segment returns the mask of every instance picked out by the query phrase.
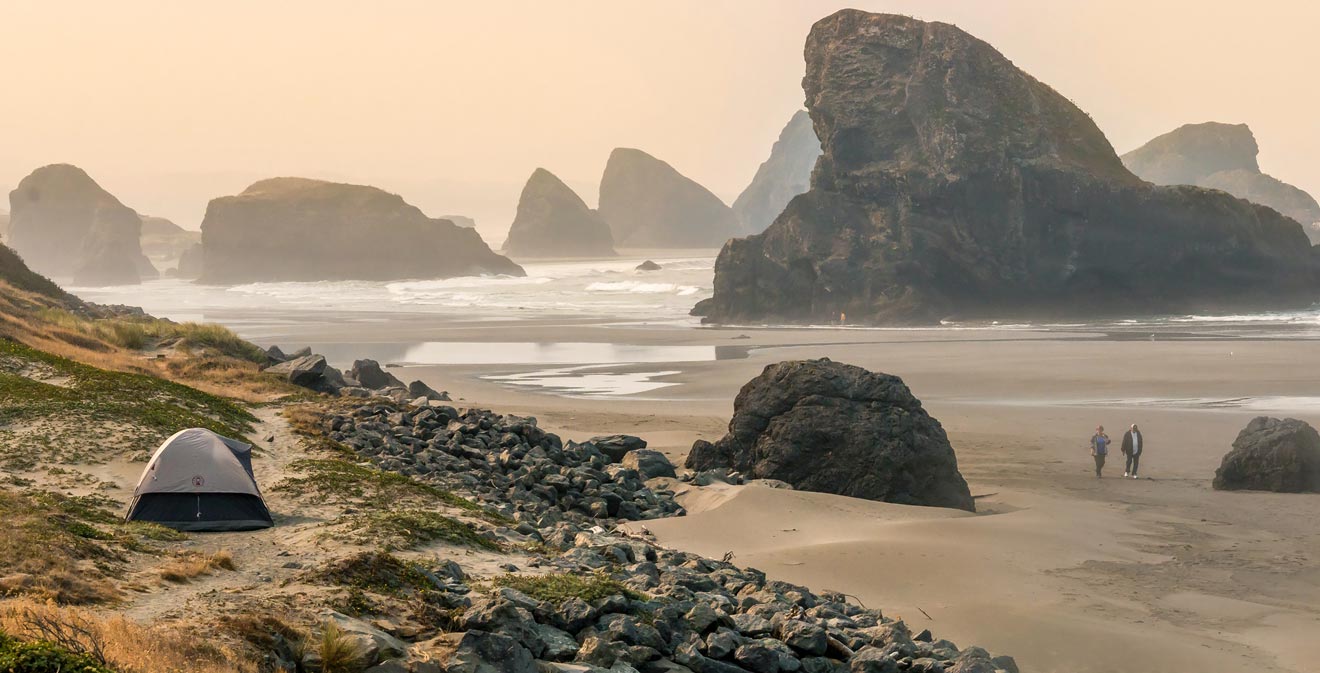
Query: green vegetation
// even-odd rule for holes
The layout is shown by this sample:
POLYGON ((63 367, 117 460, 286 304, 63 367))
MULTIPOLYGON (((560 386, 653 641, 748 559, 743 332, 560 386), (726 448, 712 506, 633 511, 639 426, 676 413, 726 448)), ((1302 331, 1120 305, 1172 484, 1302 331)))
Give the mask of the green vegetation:
POLYGON ((493 551, 502 550, 501 545, 482 536, 471 524, 431 511, 407 511, 393 509, 345 517, 346 527, 351 541, 360 544, 375 544, 388 551, 413 548, 423 544, 438 541, 493 551))
POLYGON ((590 603, 607 597, 619 595, 635 600, 649 600, 647 595, 629 588, 622 583, 602 573, 587 576, 562 573, 550 573, 542 575, 522 575, 508 574, 499 576, 493 579, 494 586, 512 588, 536 599, 557 605, 571 598, 578 598, 590 603))
POLYGON ((317 573, 318 578, 332 583, 391 596, 402 596, 414 592, 435 589, 424 568, 419 562, 403 560, 387 552, 373 551, 363 553, 332 563, 317 573))
POLYGON ((37 312, 37 317, 45 323, 128 349, 140 350, 150 346, 173 346, 188 352, 208 350, 227 356, 260 364, 266 363, 265 354, 260 348, 240 338, 227 328, 217 324, 181 323, 148 317, 123 317, 92 319, 81 317, 63 309, 49 308, 37 312))
POLYGON ((151 524, 124 524, 112 510, 117 504, 101 496, 69 496, 43 491, 24 493, 0 490, 0 519, 6 523, 5 544, 0 546, 0 593, 19 594, 63 604, 91 604, 117 600, 120 592, 108 578, 123 567, 126 552, 156 553, 160 550, 152 541, 181 539, 183 534, 151 524))
POLYGON ((21 642, 0 631, 0 671, 18 673, 116 673, 111 669, 102 665, 88 655, 73 652, 51 643, 41 641, 21 642))
POLYGON ((478 505, 451 492, 417 480, 405 475, 339 459, 306 459, 293 462, 289 468, 305 476, 288 478, 276 486, 277 490, 316 495, 322 498, 345 502, 351 499, 366 502, 371 505, 386 506, 404 500, 413 499, 425 501, 432 505, 443 505, 481 515, 500 523, 508 523, 508 518, 496 513, 487 512, 478 505))
POLYGON ((103 370, 35 349, 16 342, 0 339, 0 426, 11 426, 0 432, 0 444, 13 448, 4 458, 9 467, 30 467, 40 458, 78 462, 95 458, 90 453, 105 434, 120 434, 115 447, 98 447, 128 453, 134 450, 148 450, 175 431, 190 427, 202 427, 239 439, 252 430, 253 414, 229 400, 179 384, 147 375, 103 370), (19 429, 12 426, 26 422, 29 426, 19 429), (45 455, 38 455, 34 449, 45 449, 45 455), (103 427, 108 433, 94 432, 103 427))

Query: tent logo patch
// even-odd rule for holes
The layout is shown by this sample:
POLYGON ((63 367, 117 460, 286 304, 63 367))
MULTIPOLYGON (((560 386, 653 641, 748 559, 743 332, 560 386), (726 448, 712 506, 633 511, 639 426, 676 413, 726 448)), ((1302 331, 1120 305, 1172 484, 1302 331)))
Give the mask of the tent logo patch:
POLYGON ((199 475, 195 475, 192 479, 192 485, 199 488, 203 486, 205 482, 204 476, 199 475))

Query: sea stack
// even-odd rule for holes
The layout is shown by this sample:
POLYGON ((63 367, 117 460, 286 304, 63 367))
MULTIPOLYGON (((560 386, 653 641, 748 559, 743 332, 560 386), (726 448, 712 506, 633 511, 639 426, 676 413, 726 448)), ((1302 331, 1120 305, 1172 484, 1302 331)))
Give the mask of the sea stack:
POLYGON ((503 252, 517 258, 568 257, 598 257, 615 255, 610 228, 575 192, 553 174, 542 168, 537 168, 531 175, 521 193, 515 218, 504 244, 503 252))
POLYGON ((1156 187, 1129 172, 1090 117, 1054 90, 1025 73, 989 45, 952 25, 845 9, 815 23, 806 43, 805 101, 823 148, 808 192, 794 198, 765 233, 727 243, 716 262, 713 297, 693 310, 713 322, 782 321, 887 324, 931 323, 947 318, 1022 318, 1304 307, 1320 298, 1320 264, 1299 224, 1275 211, 1219 192, 1193 187, 1156 187))
POLYGON ((142 225, 140 238, 142 251, 153 263, 163 268, 172 263, 176 264, 183 253, 200 242, 201 236, 200 232, 187 230, 165 218, 148 216, 140 216, 142 225))
POLYGON ((74 285, 95 286, 137 284, 145 277, 154 277, 157 273, 142 253, 139 242, 141 223, 139 215, 102 188, 80 168, 65 163, 41 167, 23 179, 9 195, 10 213, 9 243, 33 271, 58 279, 70 279, 74 285))
POLYGON ((1255 137, 1248 125, 1208 122, 1186 125, 1153 139, 1141 147, 1122 156, 1122 162, 1137 176, 1159 185, 1186 184, 1221 190, 1243 199, 1268 206, 1304 225, 1313 242, 1320 241, 1320 211, 1320 203, 1305 191, 1262 172, 1259 167, 1257 158, 1259 150, 1255 137))
POLYGON ((335 183, 304 178, 284 177, 258 181, 239 194, 211 200, 202 225, 201 282, 220 284, 271 281, 430 279, 482 274, 525 275, 520 266, 490 250, 474 229, 462 228, 447 220, 430 218, 398 196, 374 187, 335 183))
POLYGON ((667 163, 637 149, 617 148, 610 154, 600 186, 599 214, 612 230, 615 246, 631 248, 718 248, 737 233, 736 221, 730 208, 706 188, 681 174, 667 163))
POLYGON ((743 234, 755 234, 764 231, 784 209, 794 196, 808 191, 812 169, 821 153, 821 147, 808 113, 803 109, 794 114, 772 147, 769 158, 761 164, 749 185, 733 203, 732 208, 743 234))

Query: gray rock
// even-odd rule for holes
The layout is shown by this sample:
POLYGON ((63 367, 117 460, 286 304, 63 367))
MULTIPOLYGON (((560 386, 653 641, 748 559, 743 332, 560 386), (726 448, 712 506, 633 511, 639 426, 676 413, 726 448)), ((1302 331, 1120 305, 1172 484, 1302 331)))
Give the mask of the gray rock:
POLYGON ((476 630, 470 630, 464 634, 456 649, 449 659, 446 669, 450 673, 537 673, 537 668, 531 652, 513 639, 503 635, 476 630))
POLYGON ((675 478, 676 474, 674 467, 662 452, 648 449, 638 449, 627 452, 623 457, 621 463, 623 467, 637 471, 645 480, 659 477, 675 478))
POLYGON ((428 400, 441 401, 450 401, 449 395, 435 390, 420 380, 416 380, 408 384, 408 389, 409 395, 415 398, 419 397, 423 397, 428 400))
POLYGON ((543 658, 552 661, 561 662, 570 661, 577 655, 580 645, 569 633, 549 625, 539 624, 536 628, 540 639, 544 644, 543 658))
POLYGON ((357 649, 361 654, 363 663, 371 665, 384 660, 403 656, 408 650, 407 644, 385 632, 365 622, 334 611, 326 611, 321 614, 326 621, 335 623, 345 636, 354 642, 357 649))
POLYGON ((377 361, 369 359, 362 359, 354 362, 352 367, 349 371, 349 376, 359 382, 361 386, 373 390, 380 390, 398 388, 406 389, 402 381, 382 369, 377 361))
POLYGON ((616 435, 592 437, 589 441, 598 450, 607 456, 610 462, 619 463, 628 452, 646 448, 648 442, 638 437, 620 434, 616 435))
POLYGON ((1281 492, 1320 492, 1320 434, 1308 424, 1296 419, 1278 419, 1261 416, 1254 419, 1241 431, 1216 472, 1212 486, 1217 490, 1255 490, 1281 492))
POLYGON ((868 646, 863 648, 855 653, 848 663, 851 673, 898 673, 900 669, 897 662, 886 654, 882 649, 868 646))
POLYGON ((806 655, 820 656, 825 654, 828 648, 828 636, 825 629, 817 625, 797 620, 790 620, 783 623, 779 629, 780 638, 790 647, 806 655))

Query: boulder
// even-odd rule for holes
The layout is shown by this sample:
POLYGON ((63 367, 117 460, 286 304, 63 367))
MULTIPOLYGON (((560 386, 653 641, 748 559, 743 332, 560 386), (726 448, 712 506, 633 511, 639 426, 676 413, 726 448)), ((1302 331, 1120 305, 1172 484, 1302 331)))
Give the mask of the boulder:
POLYGON ((743 387, 736 398, 728 434, 715 443, 696 441, 685 463, 688 468, 702 471, 725 466, 752 478, 778 479, 800 489, 903 504, 947 507, 974 511, 974 503, 965 481, 958 470, 955 454, 940 423, 929 415, 900 378, 825 359, 783 362, 769 366, 743 387))
POLYGON ((355 360, 348 373, 349 377, 357 381, 363 387, 373 390, 380 390, 396 388, 407 388, 402 381, 383 369, 377 361, 369 359, 355 360))
POLYGON ((609 458, 610 462, 616 463, 621 462, 628 452, 646 448, 648 442, 638 437, 620 434, 614 435, 592 437, 589 441, 598 450, 609 458))
POLYGON ((361 663, 370 666, 386 659, 401 657, 409 650, 407 644, 385 632, 361 620, 350 617, 334 611, 326 610, 322 616, 327 623, 334 623, 353 644, 361 655, 361 663))
POLYGON ((1128 172, 1093 119, 1057 92, 1016 67, 993 47, 950 24, 844 9, 814 24, 806 43, 805 103, 823 147, 808 192, 794 197, 766 232, 727 243, 716 261, 713 296, 693 309, 711 322, 845 322, 871 324, 929 324, 945 319, 1035 318, 1307 307, 1320 298, 1320 263, 1300 225, 1271 209, 1204 188, 1155 186, 1128 172))
POLYGON ((815 133, 809 114, 803 109, 794 114, 772 147, 769 157, 758 169, 751 182, 733 203, 732 209, 743 234, 756 234, 765 230, 784 209, 791 199, 809 190, 812 169, 821 153, 821 144, 815 133))
POLYGON ((617 148, 610 155, 601 181, 598 213, 611 229, 615 246, 634 248, 716 248, 737 233, 737 223, 730 208, 707 189, 681 174, 668 164, 637 149, 617 148))
POLYGON ((325 358, 319 355, 309 355, 289 360, 267 367, 264 371, 285 377, 289 382, 299 386, 314 389, 320 389, 325 381, 324 374, 327 369, 327 364, 325 358))
POLYGON ((526 275, 517 264, 491 251, 474 229, 463 228, 447 220, 430 218, 398 196, 373 187, 299 178, 275 178, 257 182, 238 195, 216 198, 209 203, 201 228, 205 262, 199 280, 215 284, 271 281, 363 280, 426 279, 485 274, 526 275))
POLYGON ((661 270, 662 266, 653 261, 647 260, 635 267, 636 271, 652 271, 661 270))
POLYGON ((677 476, 674 467, 663 453, 654 450, 644 449, 638 449, 627 452, 620 461, 623 467, 637 471, 643 479, 650 479, 660 477, 674 478, 677 476))
POLYGON ((447 393, 437 391, 432 388, 420 380, 416 380, 408 384, 408 394, 414 398, 424 398, 429 401, 450 401, 450 397, 447 393))
POLYGON ((1253 490, 1283 492, 1320 492, 1320 435, 1311 425, 1296 419, 1278 419, 1261 416, 1254 419, 1241 431, 1216 472, 1212 487, 1217 490, 1253 490))
POLYGON ((517 258, 580 257, 614 256, 613 239, 609 226, 570 188, 550 172, 538 167, 529 178, 520 196, 515 217, 502 251, 517 258))
POLYGON ((537 673, 536 663, 530 651, 515 640, 503 635, 477 630, 469 630, 463 636, 456 649, 449 658, 446 669, 450 673, 537 673))
MULTIPOLYGON (((1185 125, 1152 140, 1141 147, 1122 156, 1123 163, 1136 175, 1158 185, 1186 184, 1221 190, 1240 198, 1272 208, 1304 225, 1320 222, 1320 203, 1305 191, 1262 172, 1257 161, 1259 149, 1253 133, 1247 125, 1209 122, 1185 125)), ((1305 227, 1313 242, 1320 243, 1320 229, 1305 227)))
POLYGON ((71 279, 74 284, 94 286, 136 284, 145 276, 155 278, 155 270, 143 255, 139 242, 141 221, 137 213, 100 187, 87 173, 72 165, 56 164, 39 168, 22 180, 9 196, 11 215, 8 244, 22 256, 32 270, 47 276, 71 279))

